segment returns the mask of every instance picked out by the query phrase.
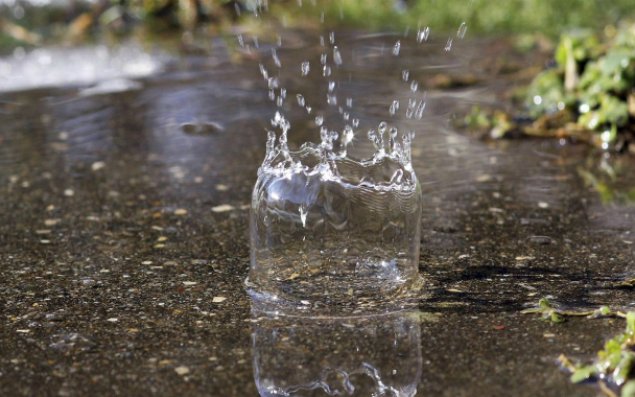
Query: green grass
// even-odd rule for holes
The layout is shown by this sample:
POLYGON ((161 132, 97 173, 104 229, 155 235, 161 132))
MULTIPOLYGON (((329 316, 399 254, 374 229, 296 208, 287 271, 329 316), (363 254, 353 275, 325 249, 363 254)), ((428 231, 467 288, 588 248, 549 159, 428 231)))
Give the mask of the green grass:
MULTIPOLYGON (((457 29, 463 21, 468 23, 470 31, 480 33, 539 33, 554 36, 569 28, 577 27, 601 28, 608 24, 615 24, 619 19, 635 17, 635 2, 631 0, 506 0, 502 1, 482 0, 412 0, 404 3, 406 7, 396 8, 394 0, 320 0, 316 8, 306 3, 303 8, 304 13, 319 15, 319 11, 323 6, 326 10, 327 20, 338 24, 351 25, 376 29, 403 27, 429 26, 433 29, 444 30, 457 29)), ((291 2, 284 7, 292 7, 291 2)))

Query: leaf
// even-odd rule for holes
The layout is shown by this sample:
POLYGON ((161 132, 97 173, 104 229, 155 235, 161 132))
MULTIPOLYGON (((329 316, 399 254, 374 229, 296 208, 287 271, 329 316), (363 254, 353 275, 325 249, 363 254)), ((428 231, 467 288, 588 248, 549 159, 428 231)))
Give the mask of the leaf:
POLYGON ((571 376, 571 382, 575 383, 579 383, 588 380, 597 376, 598 372, 597 368, 591 364, 587 366, 579 367, 575 369, 571 376))
POLYGON ((565 322, 565 318, 554 310, 550 312, 548 318, 552 323, 561 323, 565 322))
POLYGON ((635 312, 632 311, 627 313, 626 320, 627 325, 626 328, 626 332, 630 335, 634 335, 635 333, 635 312))
POLYGON ((624 385, 621 392, 620 397, 635 397, 635 380, 631 380, 624 385))
POLYGON ((631 352, 626 352, 622 355, 622 359, 615 369, 613 373, 613 377, 614 381, 617 385, 621 385, 625 383, 632 372, 633 366, 635 363, 635 354, 631 352))

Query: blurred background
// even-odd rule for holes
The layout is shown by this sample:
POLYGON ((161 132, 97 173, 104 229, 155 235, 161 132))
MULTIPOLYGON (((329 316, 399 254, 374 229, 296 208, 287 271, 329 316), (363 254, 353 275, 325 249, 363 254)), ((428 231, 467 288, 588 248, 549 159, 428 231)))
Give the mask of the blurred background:
POLYGON ((540 0, 510 0, 493 5, 488 0, 364 0, 282 0, 278 1, 248 0, 97 0, 93 1, 71 0, 1 0, 0 5, 0 49, 6 51, 15 45, 35 45, 58 40, 85 40, 106 35, 120 36, 141 29, 157 33, 175 32, 200 28, 224 30, 245 22, 258 10, 269 10, 258 14, 288 26, 318 24, 325 12, 327 24, 372 29, 393 29, 431 25, 438 29, 452 30, 466 21, 472 33, 483 35, 521 33, 553 37, 569 28, 582 27, 601 29, 633 15, 633 2, 628 0, 564 0, 560 1, 540 0))

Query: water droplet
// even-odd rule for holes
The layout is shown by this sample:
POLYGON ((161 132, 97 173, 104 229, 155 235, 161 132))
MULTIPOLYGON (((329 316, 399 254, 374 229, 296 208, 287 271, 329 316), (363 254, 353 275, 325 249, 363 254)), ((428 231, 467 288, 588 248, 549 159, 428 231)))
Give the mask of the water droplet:
POLYGON ((306 224, 308 212, 304 205, 301 205, 299 209, 299 212, 303 228, 306 228, 306 224))
POLYGON ((409 74, 410 74, 409 70, 403 70, 402 73, 402 79, 405 83, 406 82, 409 80, 409 74))
POLYGON ((419 103, 416 110, 415 117, 419 120, 421 120, 423 116, 424 111, 426 107, 426 101, 422 99, 419 103))
POLYGON ((421 43, 428 40, 430 32, 430 28, 429 27, 425 27, 425 28, 421 30, 421 28, 417 33, 417 42, 420 43, 421 43))
POLYGON ((319 115, 315 117, 314 121, 317 126, 322 126, 322 125, 324 121, 324 117, 320 115, 319 115))
POLYGON ((323 76, 325 77, 329 77, 332 73, 331 67, 327 65, 323 67, 323 76))
POLYGON ((467 24, 466 22, 462 22, 457 32, 457 36, 459 39, 463 39, 464 38, 467 31, 467 24))
POLYGON ((417 104, 415 99, 409 99, 408 102, 408 106, 406 112, 406 118, 410 119, 413 117, 416 107, 417 104))
POLYGON ((353 99, 349 97, 347 98, 346 99, 346 105, 348 108, 352 108, 353 103, 353 99))
POLYGON ((329 33, 329 42, 332 44, 336 43, 335 42, 335 34, 333 31, 329 33))
POLYGON ((301 107, 304 107, 305 105, 305 99, 302 94, 297 94, 296 96, 298 105, 301 107))
POLYGON ((388 127, 387 123, 385 121, 381 121, 378 127, 379 134, 383 136, 385 133, 388 127))
POLYGON ((268 80, 269 78, 268 72, 263 64, 260 64, 259 66, 261 74, 265 80, 268 80))
POLYGON ((392 52, 394 56, 398 56, 400 52, 401 46, 401 45, 400 41, 398 41, 394 44, 392 52))
POLYGON ((413 92, 417 92, 418 90, 418 82, 416 81, 412 81, 410 86, 410 90, 413 92))
POLYGON ((243 48, 245 47, 244 39, 242 35, 238 34, 240 35, 237 35, 237 40, 240 47, 243 48))
POLYGON ((277 51, 274 49, 272 49, 272 58, 274 62, 275 65, 279 68, 281 68, 281 62, 277 54, 277 51))
POLYGON ((328 91, 332 93, 335 88, 335 82, 333 81, 329 81, 328 84, 328 91))
POLYGON ((310 63, 309 61, 305 61, 301 63, 301 72, 302 76, 307 76, 310 71, 310 63))
POLYGON ((447 52, 451 51, 453 43, 453 39, 450 37, 447 42, 445 47, 445 51, 447 52))
POLYGON ((343 145, 348 145, 354 138, 354 132, 351 126, 347 125, 346 125, 343 132, 342 136, 341 141, 343 145))
POLYGON ((399 102, 398 100, 393 100, 389 110, 390 115, 393 116, 395 115, 399 108, 400 103, 399 102))
POLYGON ((333 57, 335 64, 339 66, 340 65, 342 64, 342 57, 336 45, 333 49, 333 57))

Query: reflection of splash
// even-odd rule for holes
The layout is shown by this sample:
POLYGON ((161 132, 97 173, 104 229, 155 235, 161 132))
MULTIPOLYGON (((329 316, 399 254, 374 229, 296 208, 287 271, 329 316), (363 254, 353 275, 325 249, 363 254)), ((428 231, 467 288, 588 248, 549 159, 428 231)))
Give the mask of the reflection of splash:
MULTIPOLYGON (((86 85, 99 83, 103 85, 105 81, 145 77, 157 72, 163 63, 161 59, 146 52, 137 45, 128 43, 115 48, 109 48, 105 46, 99 46, 68 48, 53 47, 49 48, 41 48, 26 52, 22 50, 15 50, 12 56, 0 58, 0 91, 14 91, 44 87, 57 87, 71 85, 86 85)), ((121 90, 121 83, 116 89, 121 90)), ((104 91, 102 86, 100 93, 104 91)))
POLYGON ((261 397, 348 396, 408 397, 416 395, 422 368, 419 320, 405 312, 396 312, 373 316, 313 318, 293 317, 271 317, 253 308, 252 316, 256 325, 253 334, 253 353, 255 382, 261 397))

